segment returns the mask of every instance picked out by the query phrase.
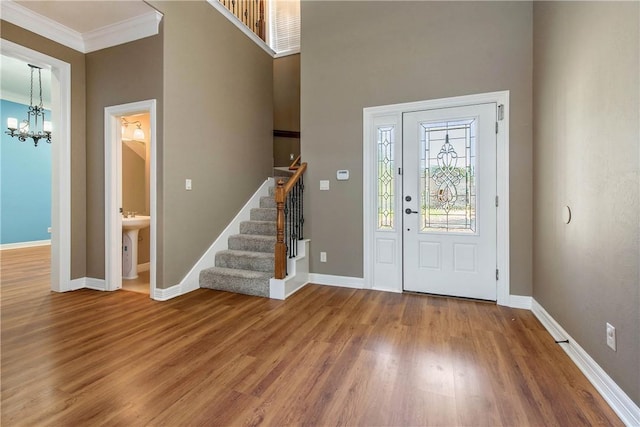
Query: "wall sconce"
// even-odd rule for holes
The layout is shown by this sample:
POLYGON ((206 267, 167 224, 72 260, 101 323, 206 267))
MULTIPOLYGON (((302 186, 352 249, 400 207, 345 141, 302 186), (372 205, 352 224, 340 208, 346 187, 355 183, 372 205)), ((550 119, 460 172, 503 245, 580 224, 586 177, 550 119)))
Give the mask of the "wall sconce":
POLYGON ((136 140, 144 140, 145 136, 144 132, 141 128, 141 122, 139 121, 128 121, 126 118, 122 117, 122 123, 121 132, 123 137, 125 133, 128 126, 129 125, 136 125, 137 128, 134 130, 133 135, 133 139, 136 140))

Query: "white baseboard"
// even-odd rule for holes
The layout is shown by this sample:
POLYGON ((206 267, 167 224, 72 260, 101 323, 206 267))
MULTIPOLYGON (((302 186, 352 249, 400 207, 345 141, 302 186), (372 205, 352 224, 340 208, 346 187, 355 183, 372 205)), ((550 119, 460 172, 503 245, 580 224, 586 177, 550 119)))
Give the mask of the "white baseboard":
POLYGON ((331 286, 343 287, 357 289, 364 289, 364 279, 355 277, 343 276, 321 274, 313 273, 309 273, 309 283, 331 286))
POLYGON ((228 249, 228 238, 232 235, 238 233, 240 222, 250 220, 250 212, 252 208, 259 208, 260 198, 269 195, 269 187, 273 185, 273 178, 269 177, 259 188, 235 217, 185 276, 179 284, 181 294, 185 294, 194 290, 199 289, 199 279, 200 271, 215 265, 215 256, 217 252, 228 249))
POLYGON ((177 297, 188 292, 182 292, 181 286, 179 284, 168 288, 162 289, 156 288, 154 292, 153 299, 159 301, 165 301, 177 297))
POLYGON ((145 272, 150 270, 150 262, 145 262, 147 263, 138 264, 137 269, 138 272, 145 272))
POLYGON ((89 289, 102 291, 106 291, 106 283, 104 279, 100 279, 85 277, 74 279, 70 281, 70 288, 69 290, 73 291, 81 289, 89 289))
POLYGON ((523 309, 531 310, 532 306, 532 297, 529 296, 511 295, 510 294, 508 306, 512 308, 523 309))
POLYGON ((614 411, 627 426, 640 426, 640 409, 613 380, 589 355, 556 321, 535 299, 532 299, 532 311, 539 320, 555 340, 563 340, 567 339, 569 343, 561 344, 561 347, 592 384, 614 411))
POLYGON ((51 239, 48 240, 44 240, 24 242, 10 243, 0 245, 0 250, 6 250, 33 247, 51 245, 51 239))

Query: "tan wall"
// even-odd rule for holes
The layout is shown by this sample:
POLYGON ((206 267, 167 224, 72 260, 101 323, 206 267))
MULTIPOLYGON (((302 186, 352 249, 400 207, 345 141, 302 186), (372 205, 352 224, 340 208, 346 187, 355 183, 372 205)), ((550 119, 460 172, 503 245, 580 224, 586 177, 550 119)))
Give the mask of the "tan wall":
MULTIPOLYGON (((162 122, 163 88, 162 50, 163 38, 162 34, 90 53, 86 55, 87 91, 87 192, 86 199, 87 221, 87 276, 94 278, 105 278, 105 238, 104 150, 104 107, 151 99, 157 99, 157 138, 158 152, 162 153, 163 141, 162 122)), ((157 284, 162 283, 161 270, 162 260, 159 256, 157 261, 158 271, 157 284)), ((159 248, 162 242, 163 230, 159 226, 157 230, 159 248)), ((158 184, 160 192, 161 181, 158 184)))
MULTIPOLYGON (((122 148, 122 205, 125 212, 135 212, 139 215, 149 215, 149 206, 145 203, 146 187, 147 183, 146 170, 147 163, 146 158, 142 158, 126 144, 122 143, 122 148)), ((150 261, 150 229, 147 227, 140 230, 138 236, 138 264, 146 263, 150 261)))
POLYGON ((534 8, 534 163, 534 245, 533 296, 624 390, 636 403, 640 405, 640 350, 639 243, 640 227, 638 186, 640 181, 639 171, 640 99, 639 34, 640 8, 638 2, 618 3, 536 2, 534 8), (617 352, 606 347, 605 322, 613 323, 617 332, 617 352), (567 204, 572 210, 572 221, 566 225, 562 220, 561 211, 567 204))
POLYGON ((531 139, 532 67, 532 4, 526 2, 331 2, 303 1, 302 5, 301 124, 304 159, 309 162, 308 185, 306 235, 311 238, 311 272, 359 277, 363 276, 362 195, 362 110, 366 107, 510 89, 511 120, 510 125, 510 230, 511 294, 531 295, 532 187, 531 139), (335 177, 337 169, 350 169, 350 181, 337 183, 335 177), (322 178, 331 180, 331 190, 319 192, 318 183, 322 178), (319 251, 327 251, 328 263, 319 263, 319 251))
MULTIPOLYGON (((273 125, 275 130, 300 131, 300 54, 296 54, 273 59, 273 70, 274 112, 273 125)), ((294 160, 300 153, 300 138, 273 137, 273 155, 274 167, 291 165, 290 155, 293 154, 294 160)))
POLYGON ((151 1, 152 5, 164 14, 164 126, 162 207, 164 236, 162 288, 179 282, 267 177, 271 174, 272 160, 273 96, 273 59, 206 2, 179 2, 151 1), (193 191, 185 191, 185 178, 193 179, 193 191))
POLYGON ((7 40, 66 62, 71 65, 71 165, 71 279, 83 277, 86 275, 86 203, 85 198, 86 188, 85 184, 86 172, 85 147, 85 63, 84 54, 56 43, 5 21, 1 21, 0 34, 3 39, 7 40))

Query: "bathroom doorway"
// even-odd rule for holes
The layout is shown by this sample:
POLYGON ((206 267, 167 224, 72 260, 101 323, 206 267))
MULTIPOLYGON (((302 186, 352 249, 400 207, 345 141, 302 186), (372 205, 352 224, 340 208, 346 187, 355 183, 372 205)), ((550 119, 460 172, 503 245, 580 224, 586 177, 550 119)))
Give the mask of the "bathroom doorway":
POLYGON ((110 291, 122 289, 146 293, 153 299, 155 295, 156 285, 156 144, 156 100, 149 100, 105 108, 105 272, 106 290, 110 291))

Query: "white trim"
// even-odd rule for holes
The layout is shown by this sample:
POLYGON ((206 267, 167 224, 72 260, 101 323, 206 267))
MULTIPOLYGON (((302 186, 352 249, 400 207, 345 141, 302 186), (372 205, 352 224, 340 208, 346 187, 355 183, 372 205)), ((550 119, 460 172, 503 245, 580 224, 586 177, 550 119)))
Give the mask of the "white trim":
POLYGON ((181 286, 179 284, 165 289, 156 288, 153 294, 153 299, 157 301, 165 301, 179 296, 188 292, 182 292, 181 286))
POLYGON ((159 23, 163 16, 160 12, 153 10, 148 13, 125 20, 114 24, 88 32, 81 33, 47 17, 39 14, 11 0, 2 0, 1 5, 1 11, 2 19, 68 47, 86 54, 98 50, 158 34, 159 30, 159 23))
POLYGON ((486 103, 504 104, 504 118, 499 123, 499 131, 497 135, 497 191, 500 202, 497 211, 498 232, 497 247, 497 267, 500 271, 496 292, 497 304, 509 306, 510 302, 510 280, 509 201, 509 91, 499 91, 487 93, 461 96, 363 108, 363 210, 364 276, 363 283, 370 287, 375 283, 373 275, 374 269, 373 264, 375 257, 373 252, 374 248, 372 243, 374 227, 367 214, 370 202, 368 192, 371 185, 370 180, 375 176, 371 160, 369 143, 371 123, 375 117, 399 114, 409 112, 486 103))
POLYGON ((0 244, 0 250, 7 250, 25 248, 43 246, 51 245, 51 239, 47 240, 32 241, 24 242, 18 242, 14 243, 0 244))
POLYGON ((105 280, 101 279, 92 278, 86 277, 74 279, 70 282, 70 290, 74 291, 81 289, 89 289, 101 291, 106 291, 106 284, 105 280))
POLYGON ((252 208, 258 208, 260 205, 260 198, 269 195, 269 187, 273 186, 273 178, 266 179, 227 226, 223 231, 179 283, 182 295, 200 288, 199 277, 200 271, 215 265, 215 256, 217 252, 228 249, 228 238, 232 235, 238 233, 240 222, 250 220, 250 212, 252 208))
POLYGON ((152 99, 104 108, 105 135, 104 141, 105 159, 105 280, 108 285, 107 290, 116 290, 122 288, 122 260, 121 245, 114 244, 122 239, 122 218, 119 212, 121 200, 121 127, 119 118, 124 115, 148 112, 150 117, 150 213, 151 218, 150 227, 150 295, 155 295, 157 271, 156 261, 157 257, 157 133, 156 99, 152 99))
POLYGON ((640 409, 616 383, 560 325, 534 298, 532 301, 532 312, 555 340, 568 340, 569 344, 560 344, 562 348, 592 384, 614 411, 627 426, 640 426, 640 409))
POLYGON ((274 58, 279 58, 297 54, 300 54, 301 52, 300 48, 295 48, 297 49, 292 49, 283 51, 281 52, 275 53, 274 58))
POLYGON ((532 304, 532 297, 529 296, 511 295, 509 297, 509 302, 508 306, 512 308, 531 310, 532 304))
POLYGON ((248 37, 268 54, 272 57, 275 57, 275 51, 270 47, 259 37, 252 31, 243 23, 218 0, 206 0, 210 5, 219 12, 226 18, 234 25, 238 28, 248 37))
POLYGON ((365 289, 364 284, 365 282, 363 278, 351 277, 347 276, 327 275, 325 274, 309 273, 308 284, 315 284, 331 286, 350 288, 357 289, 365 289))
POLYGON ((159 25, 164 15, 159 12, 154 10, 142 15, 136 16, 120 22, 88 32, 81 34, 84 41, 84 53, 87 53, 114 46, 137 40, 155 35, 159 33, 159 25))
MULTIPOLYGON (((68 63, 6 40, 0 38, 0 50, 3 55, 14 57, 42 67, 51 68, 51 114, 54 131, 52 135, 52 163, 51 246, 51 290, 59 292, 71 290, 71 161, 71 67, 68 63)), ((4 0, 1 6, 6 6, 4 0)))
POLYGON ((63 25, 49 18, 39 14, 11 0, 2 0, 1 5, 2 19, 49 39, 76 50, 84 53, 84 43, 82 34, 63 25))
POLYGON ((309 252, 309 238, 302 241, 297 241, 297 255, 295 259, 287 258, 287 270, 289 273, 286 278, 282 279, 270 278, 270 298, 284 300, 305 286, 309 281, 309 258, 306 256, 309 252))
POLYGON ((138 264, 137 269, 138 272, 145 272, 150 270, 150 262, 148 262, 144 263, 138 264))

